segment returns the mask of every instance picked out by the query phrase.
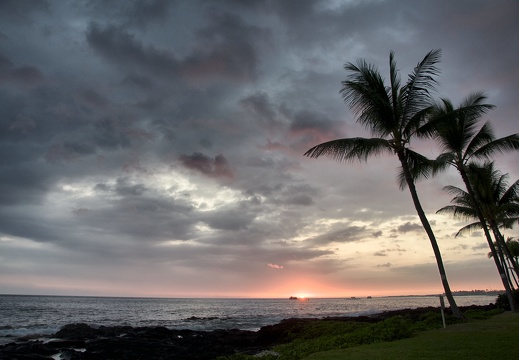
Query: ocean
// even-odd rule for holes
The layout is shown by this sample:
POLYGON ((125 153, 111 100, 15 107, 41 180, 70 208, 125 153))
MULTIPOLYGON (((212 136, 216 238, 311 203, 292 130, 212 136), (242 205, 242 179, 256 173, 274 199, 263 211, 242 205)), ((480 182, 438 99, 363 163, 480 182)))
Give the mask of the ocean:
MULTIPOLYGON (((72 323, 85 323, 95 326, 127 325, 134 326, 162 326, 173 329, 209 330, 220 329, 236 329, 257 331, 260 327, 277 323, 286 318, 319 318, 331 316, 350 316, 367 315, 390 310, 431 306, 440 307, 439 296, 414 296, 359 298, 312 298, 308 300, 264 299, 149 298, 88 297, 50 296, 0 295, 0 345, 12 342, 21 337, 30 338, 46 337, 56 332, 64 325, 72 323)), ((487 305, 495 302, 496 296, 490 295, 456 296, 458 306, 479 305, 487 305)))

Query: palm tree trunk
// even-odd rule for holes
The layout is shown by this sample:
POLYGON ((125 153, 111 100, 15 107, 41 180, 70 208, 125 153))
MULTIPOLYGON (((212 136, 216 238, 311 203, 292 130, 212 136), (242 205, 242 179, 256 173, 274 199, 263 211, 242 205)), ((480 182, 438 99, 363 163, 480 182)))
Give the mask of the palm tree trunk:
POLYGON ((456 303, 449 285, 440 250, 436 239, 432 229, 424 211, 419 200, 413 178, 412 178, 404 152, 399 150, 398 155, 404 174, 415 208, 423 226, 428 236, 433 249, 441 279, 445 294, 450 306, 453 315, 459 318, 464 318, 464 315, 458 307, 456 303))
POLYGON ((494 239, 496 239, 496 244, 499 244, 495 247, 497 250, 501 266, 508 282, 508 284, 511 290, 514 288, 514 284, 513 284, 509 266, 507 264, 506 257, 505 257, 502 244, 497 240, 498 236, 495 231, 492 225, 490 223, 490 228, 491 228, 494 234, 494 239))
MULTIPOLYGON (((499 259, 498 254, 494 245, 489 231, 487 225, 487 223, 483 214, 475 193, 471 185, 466 172, 463 164, 458 164, 457 168, 466 187, 468 193, 472 201, 480 222, 486 238, 494 259, 495 264, 502 281, 512 311, 516 311, 516 305, 509 283, 508 278, 501 264, 499 259)), ((496 239, 498 246, 499 247, 498 239, 496 239)))

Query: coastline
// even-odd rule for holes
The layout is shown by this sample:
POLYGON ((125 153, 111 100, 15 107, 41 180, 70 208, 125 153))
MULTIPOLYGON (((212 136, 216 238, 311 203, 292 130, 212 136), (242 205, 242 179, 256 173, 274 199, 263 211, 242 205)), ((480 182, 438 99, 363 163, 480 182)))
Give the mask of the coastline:
MULTIPOLYGON (((379 322, 394 316, 403 316, 415 322, 426 313, 440 312, 440 307, 423 307, 421 308, 393 310, 362 316, 340 316, 316 318, 289 318, 273 325, 267 325, 256 331, 232 329, 228 330, 221 329, 208 331, 184 330, 175 330, 160 326, 144 327, 118 326, 105 326, 95 327, 82 323, 65 325, 57 332, 47 338, 31 339, 20 338, 13 342, 0 346, 0 358, 18 358, 40 360, 64 359, 77 360, 90 360, 102 358, 125 359, 129 360, 146 358, 158 360, 176 358, 187 360, 210 360, 220 356, 228 356, 236 353, 255 354, 270 349, 274 346, 288 342, 294 329, 300 329, 310 323, 322 321, 342 321, 372 323, 379 322)), ((475 305, 461 307, 462 311, 473 310, 496 310, 495 304, 475 305)), ((445 312, 451 313, 448 307, 445 312)))

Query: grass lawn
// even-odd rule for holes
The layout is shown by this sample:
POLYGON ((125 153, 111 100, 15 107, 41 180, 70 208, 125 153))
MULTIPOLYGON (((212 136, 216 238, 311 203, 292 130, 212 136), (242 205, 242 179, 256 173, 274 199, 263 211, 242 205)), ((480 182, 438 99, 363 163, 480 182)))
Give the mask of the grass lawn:
POLYGON ((411 338, 397 341, 363 345, 341 350, 335 350, 312 354, 304 359, 311 360, 340 360, 393 359, 397 360, 412 359, 453 359, 457 360, 468 359, 512 359, 519 358, 519 313, 506 312, 485 320, 472 320, 467 323, 452 325, 445 329, 423 332, 411 338))

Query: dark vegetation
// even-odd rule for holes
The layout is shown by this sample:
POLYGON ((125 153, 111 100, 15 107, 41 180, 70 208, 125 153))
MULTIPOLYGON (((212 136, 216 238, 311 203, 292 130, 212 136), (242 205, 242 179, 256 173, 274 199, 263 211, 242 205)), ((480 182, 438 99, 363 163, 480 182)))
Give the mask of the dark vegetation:
MULTIPOLYGON (((276 328, 279 332, 278 337, 280 344, 274 346, 269 350, 263 352, 260 358, 264 360, 298 360, 317 352, 354 347, 359 345, 393 341, 408 338, 420 332, 439 329, 443 327, 442 315, 439 309, 431 307, 409 310, 410 309, 387 312, 375 316, 351 318, 327 318, 319 320, 315 319, 300 320, 296 319, 287 320, 283 328, 276 328)), ((460 319, 448 311, 446 315, 446 324, 450 325, 470 321, 474 319, 486 319, 504 311, 493 304, 485 307, 478 306, 460 307, 463 312, 465 319, 460 319)), ((250 360, 258 358, 248 354, 239 353, 231 356, 223 356, 216 359, 220 360, 250 360)))

